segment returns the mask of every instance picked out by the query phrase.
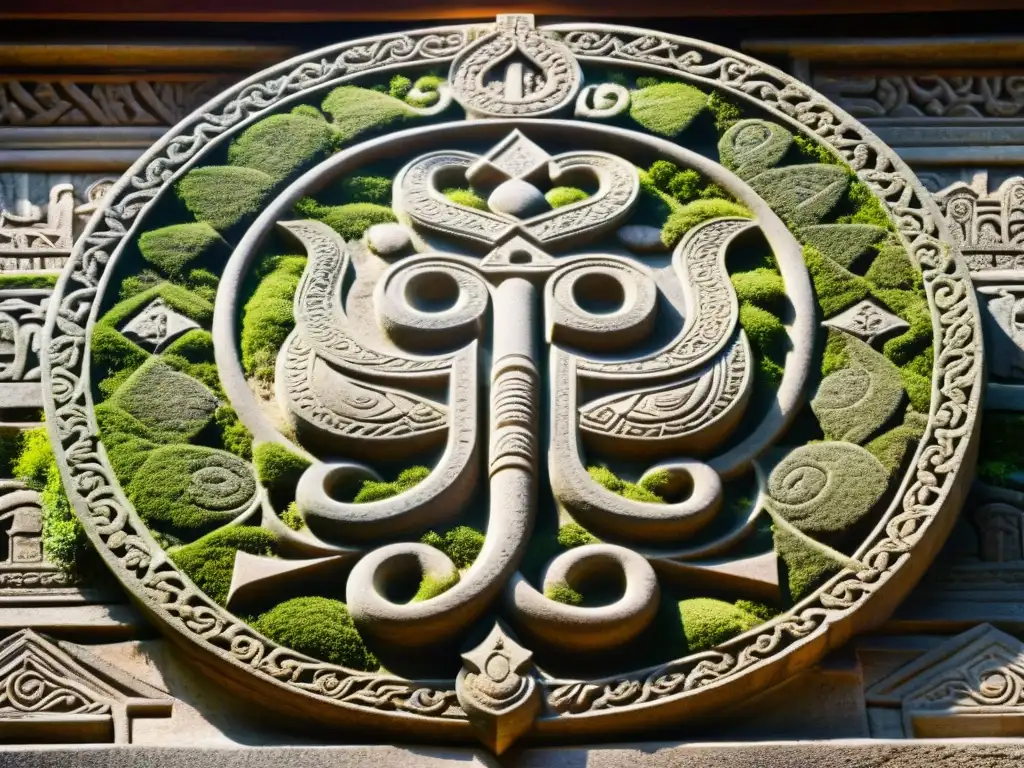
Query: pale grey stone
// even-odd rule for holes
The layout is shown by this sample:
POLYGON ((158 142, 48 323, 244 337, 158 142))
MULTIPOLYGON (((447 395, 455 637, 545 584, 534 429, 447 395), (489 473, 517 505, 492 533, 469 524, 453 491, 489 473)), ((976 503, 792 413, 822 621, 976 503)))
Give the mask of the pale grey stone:
POLYGON ((529 182, 516 178, 500 184, 489 197, 487 202, 491 210, 520 218, 524 218, 544 212, 549 206, 544 196, 538 188, 529 182))
POLYGON ((661 252, 667 249, 661 238, 661 232, 659 228, 645 225, 628 225, 618 230, 616 234, 619 241, 627 248, 636 253, 652 253, 661 252))
POLYGON ((411 240, 409 232, 404 226, 394 223, 386 223, 372 226, 367 232, 367 242, 374 253, 384 257, 400 255, 407 252, 411 247, 411 240))

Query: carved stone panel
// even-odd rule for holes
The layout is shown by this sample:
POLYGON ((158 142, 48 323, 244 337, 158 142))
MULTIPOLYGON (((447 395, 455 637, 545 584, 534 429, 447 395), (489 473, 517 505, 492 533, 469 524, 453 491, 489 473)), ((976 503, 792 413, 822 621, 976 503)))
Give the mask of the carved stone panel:
POLYGON ((853 118, 798 81, 741 55, 683 38, 581 23, 538 28, 531 16, 512 15, 490 24, 450 27, 339 45, 272 68, 243 88, 230 89, 175 128, 110 189, 73 251, 55 294, 43 341, 47 421, 65 486, 92 544, 159 625, 226 685, 310 725, 376 738, 479 740, 498 753, 520 740, 626 736, 721 712, 816 662, 836 643, 884 619, 920 576, 953 523, 976 452, 976 417, 981 394, 980 321, 967 270, 934 202, 902 162, 853 118))

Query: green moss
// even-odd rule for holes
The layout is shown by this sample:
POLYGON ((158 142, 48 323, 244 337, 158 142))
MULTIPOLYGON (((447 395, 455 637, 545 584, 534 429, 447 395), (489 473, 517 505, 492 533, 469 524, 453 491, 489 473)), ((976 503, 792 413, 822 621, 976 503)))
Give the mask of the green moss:
POLYGON ((392 193, 392 181, 388 177, 367 175, 349 177, 343 180, 336 186, 336 190, 340 197, 340 203, 352 203, 359 202, 386 205, 390 204, 392 193))
POLYGON ((737 203, 724 200, 707 200, 701 199, 689 203, 670 214, 662 229, 661 238, 663 243, 668 247, 672 247, 678 243, 689 230, 706 221, 721 217, 734 217, 751 218, 752 214, 743 206, 737 203))
POLYGON ((850 182, 850 176, 844 168, 833 165, 809 164, 770 169, 747 180, 750 185, 768 204, 771 208, 792 226, 801 227, 820 223, 838 204, 850 182))
POLYGON ((287 506, 285 510, 280 516, 281 521, 285 526, 294 531, 299 531, 306 527, 306 523, 301 513, 298 508, 297 503, 293 501, 287 506))
POLYGON ((846 207, 854 209, 852 213, 840 216, 836 219, 836 223, 861 224, 873 225, 887 230, 892 228, 889 218, 881 202, 876 198, 867 185, 855 178, 851 183, 846 195, 846 207))
POLYGON ((982 438, 979 451, 978 468, 978 475, 984 482, 999 486, 1012 486, 1011 476, 1024 470, 1024 413, 997 411, 983 411, 981 430, 982 438))
POLYGON ((814 247, 821 253, 846 269, 850 269, 857 260, 885 235, 885 229, 867 224, 822 224, 804 227, 798 232, 803 242, 814 247))
POLYGON ((373 203, 349 203, 337 206, 321 206, 310 198, 305 198, 296 205, 296 210, 300 215, 321 221, 329 226, 347 240, 357 240, 373 225, 398 221, 391 208, 373 203))
POLYGON ((653 483, 632 483, 619 478, 606 467, 592 466, 587 470, 591 478, 610 491, 633 501, 661 504, 665 503, 665 499, 658 495, 652 487, 653 483))
POLYGON ((111 400, 112 404, 141 422, 160 440, 167 442, 188 442, 197 436, 210 422, 218 405, 217 397, 208 388, 191 377, 174 370, 161 359, 154 357, 148 360, 118 388, 111 400))
POLYGON ((356 138, 391 127, 411 117, 415 114, 408 104, 390 95, 354 86, 342 86, 331 91, 322 103, 322 110, 330 116, 342 142, 351 142, 356 138))
POLYGON ((594 536, 582 526, 576 523, 568 523, 560 527, 558 531, 557 538, 558 544, 563 548, 568 549, 589 544, 600 543, 600 540, 594 536))
POLYGON ((784 372, 784 367, 771 358, 762 356, 757 356, 757 367, 755 371, 755 389, 761 387, 762 391, 769 390, 775 391, 782 380, 784 372))
POLYGON ((272 192, 275 181, 270 175, 251 168, 232 166, 212 166, 193 169, 177 183, 176 192, 186 207, 199 221, 207 223, 219 232, 223 232, 253 218, 272 192))
POLYGON ((891 477, 895 477, 897 473, 902 467, 905 459, 913 449, 923 435, 927 422, 927 417, 921 414, 914 414, 915 418, 908 418, 905 423, 888 431, 873 440, 864 447, 878 459, 889 472, 891 477))
POLYGON ((822 164, 830 164, 845 165, 830 149, 821 142, 815 140, 801 135, 795 135, 793 141, 799 154, 804 158, 813 163, 822 164))
POLYGON ((160 283, 165 279, 153 269, 144 269, 140 273, 125 277, 120 286, 118 294, 121 300, 126 300, 154 287, 160 283))
POLYGON ((860 444, 867 440, 893 419, 904 401, 904 390, 899 370, 881 354, 859 339, 834 329, 829 329, 826 349, 827 363, 833 369, 836 359, 841 358, 846 362, 827 374, 820 384, 811 405, 826 438, 860 444))
POLYGON ((926 298, 916 291, 886 290, 879 289, 872 292, 881 302, 910 325, 905 332, 885 342, 883 346, 883 353, 895 364, 902 367, 910 362, 932 345, 933 335, 930 310, 926 298))
POLYGON ((736 608, 754 617, 762 622, 767 622, 779 615, 782 611, 777 607, 756 601, 741 599, 734 602, 736 608))
POLYGON ((686 169, 675 174, 670 178, 664 191, 668 192, 677 202, 684 203, 699 198, 705 184, 703 177, 693 169, 686 169))
POLYGON ((301 113, 273 115, 259 121, 247 129, 232 142, 228 150, 228 164, 243 166, 263 172, 276 182, 282 181, 297 171, 304 169, 323 159, 332 152, 338 140, 337 134, 322 116, 314 117, 301 113))
POLYGON ((544 594, 548 598, 557 602, 573 606, 578 606, 582 605, 584 600, 583 595, 574 589, 565 582, 553 584, 545 588, 544 594))
POLYGON ((791 602, 796 603, 811 593, 842 568, 841 564, 818 549, 811 547, 800 539, 776 528, 774 532, 774 546, 782 563, 783 577, 791 602))
POLYGON ((421 602, 437 596, 449 590, 459 582, 460 578, 459 572, 455 571, 448 578, 429 576, 423 578, 417 591, 411 602, 421 602))
POLYGON ((700 597, 683 600, 678 604, 681 621, 689 653, 695 653, 710 649, 751 629, 761 623, 759 619, 734 605, 720 600, 700 597))
POLYGON ((632 94, 629 113, 634 120, 650 132, 673 139, 687 128, 706 106, 708 101, 707 94, 691 86, 682 83, 671 82, 657 84, 641 88, 632 94))
POLYGON ((429 531, 422 537, 421 542, 434 547, 445 553, 460 570, 470 567, 479 554, 484 544, 485 538, 483 532, 468 526, 459 526, 442 534, 435 531, 429 531))
POLYGON ((359 504, 380 501, 397 495, 413 487, 426 479, 430 471, 427 467, 415 466, 401 471, 397 478, 392 482, 370 480, 364 481, 360 489, 353 499, 353 503, 359 504))
POLYGON ((31 488, 40 492, 40 502, 42 513, 42 541, 44 555, 49 562, 67 572, 72 573, 77 571, 78 562, 86 547, 86 541, 84 531, 67 498, 46 427, 39 427, 23 433, 20 439, 21 453, 14 462, 13 471, 15 476, 31 488))
POLYGON ((172 561, 210 598, 221 605, 226 603, 234 567, 236 552, 241 551, 254 555, 274 555, 276 548, 276 538, 263 528, 244 526, 230 526, 208 534, 191 543, 172 550, 168 553, 172 561))
POLYGON ((42 289, 53 288, 56 284, 59 276, 55 274, 30 274, 8 273, 0 272, 0 289, 42 289))
POLYGON ((739 315, 740 325, 747 334, 756 350, 763 355, 773 359, 778 359, 784 356, 784 350, 788 340, 785 328, 781 321, 773 314, 752 304, 744 303, 739 306, 739 315))
POLYGON ((344 603, 322 597, 298 597, 282 603, 258 617, 252 624, 253 628, 272 640, 297 652, 331 663, 358 670, 373 671, 379 667, 379 663, 363 642, 344 603))
POLYGON ((548 203, 553 209, 570 205, 587 199, 591 196, 582 189, 562 186, 553 188, 546 193, 545 197, 548 203))
POLYGON ((151 451, 124 491, 144 521, 165 531, 177 534, 203 532, 232 521, 239 513, 239 508, 256 495, 256 480, 251 465, 231 453, 201 446, 170 445, 159 447, 151 451))
POLYGON ((730 278, 738 299, 742 303, 749 303, 757 306, 765 310, 777 312, 783 308, 787 300, 785 285, 781 276, 775 269, 764 267, 749 271, 732 274, 730 278))
POLYGON ((793 135, 779 124, 759 119, 738 121, 728 129, 719 141, 718 147, 721 164, 744 179, 749 179, 775 167, 787 153, 793 141, 793 135))
POLYGON ((870 293, 870 286, 865 279, 855 275, 819 252, 812 246, 807 245, 803 250, 804 260, 811 275, 817 300, 823 316, 827 318, 832 317, 853 304, 867 297, 870 293))
POLYGON ((921 273, 911 261, 906 249, 896 242, 888 242, 879 248, 879 253, 873 261, 865 276, 869 283, 880 289, 911 290, 920 290, 923 286, 921 273))
POLYGON ((301 476, 310 465, 310 461, 304 457, 294 453, 285 446, 278 443, 265 442, 256 446, 253 452, 253 460, 260 483, 267 488, 271 498, 278 508, 294 499, 295 490, 301 476))
POLYGON ((241 334, 241 353, 243 366, 246 374, 266 384, 274 380, 276 358, 279 351, 295 324, 293 311, 294 297, 306 264, 306 258, 301 256, 282 256, 273 260, 269 273, 261 280, 243 310, 241 334))
POLYGON ((413 92, 406 94, 405 102, 416 108, 427 108, 437 103, 440 97, 440 86, 446 82, 446 78, 436 75, 424 75, 416 80, 413 86, 413 92))
POLYGON ((460 188, 445 189, 443 193, 451 202, 471 208, 484 211, 489 210, 486 200, 471 189, 460 188))
POLYGON ((404 100, 408 93, 413 87, 412 81, 408 77, 401 75, 396 75, 390 80, 388 91, 389 95, 395 99, 404 100))
POLYGON ((712 91, 706 103, 706 107, 713 117, 715 128, 719 134, 725 133, 732 125, 743 117, 742 109, 729 97, 717 91, 712 91))
POLYGON ((930 377, 922 376, 913 371, 902 367, 899 371, 901 379, 911 405, 918 413, 929 413, 932 387, 930 377))

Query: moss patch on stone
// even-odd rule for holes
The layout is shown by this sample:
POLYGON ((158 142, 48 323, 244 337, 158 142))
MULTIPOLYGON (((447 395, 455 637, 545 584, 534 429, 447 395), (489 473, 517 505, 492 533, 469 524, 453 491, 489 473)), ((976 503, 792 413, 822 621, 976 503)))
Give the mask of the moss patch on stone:
POLYGON ((365 480, 352 501, 357 504, 380 501, 390 498, 408 490, 426 479, 430 471, 426 466, 415 466, 401 471, 394 481, 383 481, 365 480))
POLYGON ((608 490, 632 501, 661 504, 665 504, 665 499, 656 492, 661 483, 660 478, 649 478, 639 483, 634 483, 620 479, 608 467, 596 466, 590 466, 587 470, 591 478, 608 490))
POLYGON ((781 561, 783 582, 787 589, 790 603, 798 602, 811 593, 842 568, 841 564, 818 549, 811 547, 800 539, 776 527, 773 534, 775 549, 781 561))
POLYGON ((584 201, 590 197, 588 193, 581 189, 573 187, 562 186, 552 188, 545 194, 545 198, 552 209, 563 207, 584 201))
POLYGON ((768 311, 775 313, 780 312, 786 301, 786 293, 784 280, 775 268, 760 267, 755 269, 730 275, 731 282, 741 303, 749 303, 768 311))
POLYGON ((696 88, 682 83, 668 82, 643 87, 632 93, 629 112, 631 118, 652 133, 669 138, 674 138, 684 131, 707 106, 708 95, 696 88))
POLYGON ((306 527, 306 523, 301 513, 298 508, 297 503, 292 501, 280 515, 281 522, 287 527, 294 531, 299 531, 306 527))
POLYGON ((727 168, 734 171, 740 178, 749 179, 776 166, 787 153, 793 141, 793 135, 781 126, 765 120, 752 119, 738 121, 727 130, 718 143, 720 162, 727 168))
POLYGON ((453 203, 478 210, 485 211, 489 210, 486 200, 471 189, 465 188, 448 188, 442 193, 453 203))
POLYGON ((435 531, 429 531, 422 537, 421 542, 440 550, 450 558, 457 568, 462 569, 470 567, 479 554, 484 544, 485 538, 483 532, 468 526, 459 526, 442 533, 435 531))
POLYGON ((544 593, 547 598, 560 603, 573 606, 580 606, 584 603, 584 598, 582 594, 564 582, 561 582, 550 585, 544 589, 544 593))
POLYGON ((210 166, 193 169, 176 184, 176 193, 186 207, 199 221, 207 223, 219 232, 224 232, 254 217, 272 192, 275 184, 274 178, 267 174, 251 168, 235 166, 210 166))
POLYGON ((833 165, 810 164, 783 167, 765 171, 749 179, 748 183, 768 204, 778 214, 792 226, 802 227, 819 223, 837 206, 851 180, 847 169, 833 165))
POLYGON ((306 258, 302 256, 278 256, 268 265, 269 271, 261 280, 243 310, 240 347, 243 367, 247 375, 268 384, 274 380, 276 359, 278 353, 295 324, 293 305, 295 294, 306 264, 306 258))
POLYGON ((233 520, 241 506, 256 495, 256 478, 251 465, 231 453, 202 446, 182 445, 169 445, 155 448, 147 456, 125 489, 127 496, 147 524, 175 535, 202 533, 233 520))
POLYGON ((582 526, 577 523, 568 523, 559 528, 557 536, 557 542, 563 548, 568 549, 589 544, 600 543, 600 540, 588 531, 582 526))
POLYGON ((252 623, 254 629, 274 641, 297 652, 334 664, 362 671, 373 671, 379 667, 379 663, 363 642, 344 603, 323 597, 298 597, 284 602, 257 617, 252 623))
POLYGON ((743 117, 743 110, 732 98, 716 90, 711 92, 706 103, 706 108, 713 118, 716 131, 720 134, 724 133, 743 117))
POLYGON ((775 315, 753 304, 747 303, 742 303, 739 308, 739 318, 741 326, 748 336, 756 351, 763 356, 776 360, 784 359, 785 349, 788 339, 784 325, 775 315))
POLYGON ((818 303, 825 318, 834 316, 849 306, 869 296, 872 289, 865 279, 852 273, 821 253, 815 247, 807 245, 803 249, 804 260, 810 273, 818 303))
POLYGON ((254 124, 233 140, 228 150, 228 164, 251 168, 264 173, 276 182, 282 181, 294 173, 323 159, 333 151, 340 137, 322 116, 313 116, 306 112, 275 115, 265 118, 254 124))
POLYGON ((703 597, 681 600, 678 605, 681 621, 689 652, 694 653, 710 649, 757 626, 762 622, 759 618, 730 603, 715 599, 703 597))
POLYGON ((323 206, 311 198, 304 198, 296 204, 296 213, 302 216, 320 221, 333 229, 346 240, 358 240, 371 227, 377 224, 397 222, 397 218, 391 208, 373 203, 349 203, 337 206, 323 206))
POLYGON ((916 291, 893 290, 877 289, 873 293, 881 302, 910 325, 905 332, 885 342, 883 346, 883 353, 895 364, 901 367, 910 363, 933 343, 933 334, 930 311, 926 298, 916 291))
POLYGON ((661 238, 663 243, 669 247, 674 247, 683 237, 690 230, 703 222, 722 217, 731 217, 752 218, 750 211, 740 204, 726 200, 714 199, 699 199, 686 204, 674 212, 670 214, 662 229, 661 238))
POLYGON ((189 376, 174 370, 159 358, 153 357, 148 360, 119 387, 110 402, 143 424, 157 439, 167 442, 188 442, 201 433, 210 422, 218 405, 217 397, 205 386, 189 376))
POLYGON ((920 290, 923 286, 922 275, 912 262, 904 247, 896 242, 887 242, 880 247, 878 253, 865 275, 865 279, 878 289, 901 290, 920 290))
POLYGON ((857 179, 852 179, 846 194, 846 206, 853 212, 836 217, 836 223, 845 224, 864 224, 876 226, 885 229, 891 229, 892 225, 882 204, 874 195, 865 183, 857 179))
POLYGON ((886 232, 883 228, 868 224, 819 224, 803 227, 799 232, 802 241, 811 246, 844 268, 850 269, 859 258, 867 252, 869 248, 883 238, 886 232))
POLYGON ((392 197, 392 180, 386 176, 366 175, 360 175, 345 178, 339 184, 334 187, 333 192, 339 196, 339 204, 359 202, 389 205, 392 197))
POLYGON ((173 549, 168 553, 171 559, 206 595, 219 604, 224 605, 227 599, 234 567, 236 552, 241 551, 254 555, 272 556, 276 550, 276 539, 270 532, 260 527, 240 526, 230 526, 205 535, 191 543, 173 549))
POLYGON ((59 276, 55 274, 30 274, 8 273, 0 273, 0 289, 44 289, 53 288, 56 284, 59 276))
POLYGON ((293 452, 279 443, 265 442, 256 446, 253 452, 253 461, 259 481, 266 488, 276 508, 280 508, 290 503, 294 498, 296 487, 301 476, 311 464, 309 460, 293 452))
POLYGON ((460 580, 460 575, 458 571, 454 571, 448 578, 440 577, 427 576, 423 578, 417 591, 413 597, 411 602, 422 602, 433 598, 447 591, 456 585, 460 580))
POLYGON ((923 414, 917 413, 908 415, 904 423, 882 434, 867 444, 865 448, 876 457, 889 472, 891 478, 894 478, 903 465, 905 459, 914 448, 924 433, 927 423, 927 417, 923 414))
POLYGON ((368 135, 396 125, 415 114, 410 105, 388 94, 354 86, 342 86, 331 91, 321 105, 324 112, 331 116, 333 126, 337 133, 341 142, 350 143, 359 136, 364 138, 368 135))

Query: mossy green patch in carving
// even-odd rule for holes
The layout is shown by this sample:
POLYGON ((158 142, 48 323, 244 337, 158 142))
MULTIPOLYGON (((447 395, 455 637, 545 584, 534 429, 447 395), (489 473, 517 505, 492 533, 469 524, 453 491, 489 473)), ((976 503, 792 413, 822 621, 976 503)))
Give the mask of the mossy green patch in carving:
POLYGON ((885 342, 882 350, 888 358, 898 366, 904 366, 926 350, 932 344, 933 336, 930 311, 926 298, 916 291, 891 290, 878 289, 873 292, 878 299, 898 316, 909 323, 910 327, 903 333, 885 342))
POLYGON ((390 81, 388 89, 388 94, 395 99, 404 100, 408 93, 412 90, 413 86, 412 80, 405 76, 401 75, 395 75, 390 81))
POLYGON ((381 501, 407 491, 427 478, 430 471, 427 467, 415 466, 401 471, 396 479, 391 482, 370 480, 365 480, 352 501, 357 504, 381 501))
POLYGON ((870 286, 865 279, 854 274, 819 252, 815 247, 807 245, 803 250, 804 260, 811 275, 816 297, 823 316, 827 318, 834 316, 846 308, 870 295, 871 291, 870 286))
POLYGON ((755 390, 760 389, 763 391, 770 390, 776 390, 782 379, 784 372, 784 367, 774 360, 763 356, 759 356, 756 361, 757 367, 755 370, 755 390))
POLYGON ((124 484, 130 482, 145 461, 150 451, 160 444, 149 428, 137 419, 109 402, 96 405, 94 411, 107 455, 118 479, 124 484))
POLYGON ((865 274, 865 279, 875 287, 881 289, 904 290, 920 290, 923 286, 921 273, 911 261, 905 249, 898 242, 888 242, 880 246, 878 254, 865 274))
POLYGON ((256 477, 250 464, 231 453, 201 446, 169 445, 152 450, 126 488, 126 494, 142 518, 150 525, 174 534, 197 533, 231 522, 257 495, 256 477))
POLYGON ((549 205, 554 209, 574 204, 587 199, 591 196, 582 189, 571 187, 561 186, 563 187, 555 187, 545 193, 545 197, 549 205))
POLYGON ((224 232, 254 217, 272 192, 276 180, 269 175, 254 169, 235 166, 212 166, 193 169, 177 183, 176 192, 186 207, 199 221, 207 223, 219 232, 224 232))
POLYGON ((904 423, 877 437, 864 447, 873 454, 889 472, 893 479, 902 467, 905 459, 923 435, 927 424, 927 417, 923 414, 908 414, 904 423))
POLYGON ((905 367, 899 369, 901 379, 911 405, 915 411, 926 414, 929 410, 932 390, 931 377, 921 375, 905 367))
POLYGON ((844 206, 853 212, 836 217, 836 223, 847 224, 865 224, 872 225, 889 230, 892 226, 888 216, 881 202, 876 198, 867 185, 859 180, 853 179, 847 192, 844 206))
POLYGON ((846 169, 834 165, 810 164, 771 169, 748 179, 748 183, 768 204, 778 214, 793 226, 801 227, 820 223, 836 206, 845 192, 850 181, 850 176, 846 169))
POLYGON ((846 165, 826 146, 820 142, 801 135, 794 135, 793 141, 798 153, 804 158, 813 163, 822 164, 827 164, 846 165))
POLYGON ((413 84, 412 90, 406 94, 404 101, 414 107, 421 108, 431 107, 440 100, 440 87, 447 81, 444 77, 429 74, 420 77, 413 84))
POLYGON ((773 534, 775 550, 781 560, 783 581, 787 588, 790 602, 795 603, 807 596, 842 568, 841 564, 821 550, 810 546, 802 540, 776 527, 773 534))
POLYGON ((188 442, 197 436, 210 422, 218 405, 217 398, 207 387, 191 377, 174 370, 159 358, 153 357, 148 360, 118 388, 111 400, 112 404, 133 417, 146 426, 157 439, 167 442, 188 442))
POLYGON ((446 578, 444 577, 425 576, 422 580, 418 589, 412 599, 412 602, 420 602, 431 599, 447 591, 457 584, 460 579, 459 571, 455 571, 446 578))
POLYGON ((69 573, 75 573, 79 559, 87 547, 84 531, 67 498, 47 429, 43 426, 27 431, 20 438, 21 451, 13 466, 13 474, 28 486, 40 493, 40 502, 42 513, 42 540, 44 556, 52 564, 69 573))
POLYGON ((305 198, 296 204, 296 212, 305 217, 321 221, 336 231, 346 240, 357 240, 373 225, 398 221, 391 208, 373 203, 350 203, 337 206, 323 206, 310 198, 305 198))
POLYGON ((767 507, 771 515, 780 517, 799 530, 812 536, 823 534, 839 534, 849 530, 871 511, 887 490, 889 473, 873 455, 860 446, 843 442, 821 442, 804 445, 793 450, 772 470, 767 483, 768 496, 767 507))
POLYGON ((599 543, 601 541, 582 526, 577 523, 568 523, 560 527, 558 531, 557 538, 558 544, 563 548, 568 549, 589 544, 599 543))
POLYGON ((462 569, 470 567, 480 552, 484 544, 485 538, 483 532, 468 526, 459 526, 442 534, 435 531, 429 531, 422 537, 421 542, 442 551, 450 558, 457 568, 462 569))
POLYGON ((739 317, 740 325, 747 334, 756 351, 760 352, 764 356, 774 360, 784 359, 788 338, 784 325, 774 314, 750 303, 742 303, 739 308, 739 317))
POLYGON ((669 247, 675 246, 689 230, 706 221, 722 217, 731 217, 752 218, 750 211, 738 203, 725 200, 711 199, 700 199, 688 203, 669 215, 662 229, 661 236, 662 242, 669 247))
POLYGON ((580 606, 584 603, 584 598, 582 594, 564 582, 559 582, 546 587, 544 593, 547 598, 563 604, 574 606, 580 606))
POLYGON ((979 450, 978 471, 979 478, 985 482, 999 486, 1020 486, 1022 477, 1017 477, 1024 469, 1024 413, 1000 411, 984 411, 982 417, 981 433, 983 437, 979 450))
POLYGON ((727 168, 734 171, 740 178, 749 179, 776 166, 787 153, 793 141, 793 135, 780 125, 763 120, 752 119, 739 121, 732 125, 719 140, 718 146, 720 161, 727 168))
POLYGON ((259 283, 243 310, 241 337, 241 356, 245 373, 263 383, 273 382, 277 355, 295 324, 293 311, 294 297, 306 264, 306 258, 302 256, 279 256, 268 265, 269 271, 259 283))
POLYGON ((384 176, 363 175, 348 177, 340 182, 335 188, 334 192, 340 196, 339 203, 350 203, 359 202, 389 205, 392 197, 392 180, 384 176))
POLYGON ((54 287, 57 283, 58 275, 54 274, 30 274, 8 273, 0 273, 0 289, 45 289, 54 287))
POLYGON ((814 247, 821 253, 846 269, 850 269, 857 260, 885 235, 886 231, 879 227, 867 224, 820 224, 804 227, 798 232, 803 242, 814 247))
POLYGON ((629 113, 634 120, 650 132, 673 139, 687 128, 706 106, 708 101, 707 94, 691 86, 682 83, 671 82, 656 84, 641 88, 632 94, 629 113))
POLYGON ((322 103, 322 110, 330 116, 342 142, 351 142, 356 138, 391 127, 415 114, 412 108, 403 101, 387 94, 354 86, 342 86, 331 91, 322 103))
POLYGON ((743 109, 727 95, 718 91, 712 91, 707 101, 706 107, 713 117, 715 128, 719 134, 726 132, 734 123, 743 118, 743 109))
POLYGON ((832 355, 841 355, 848 363, 824 377, 810 405, 827 439, 862 444, 893 419, 903 403, 905 394, 899 370, 881 354, 862 341, 846 333, 830 329, 828 346, 832 355), (835 349, 838 345, 843 347, 841 352, 835 349))
POLYGON ((297 652, 334 664, 362 671, 373 671, 379 667, 379 662, 368 649, 360 636, 344 603, 322 597, 299 597, 283 602, 255 619, 252 624, 254 629, 274 641, 297 652))
POLYGON ((168 553, 172 561, 208 596, 217 603, 224 605, 228 596, 237 550, 254 555, 272 556, 276 550, 276 539, 270 532, 258 527, 242 526, 230 526, 208 534, 191 543, 173 549, 168 553))
POLYGON ((484 211, 489 210, 486 200, 471 189, 465 188, 448 188, 442 193, 452 202, 466 207, 484 211))
POLYGON ((683 600, 678 604, 681 621, 689 652, 694 653, 710 649, 759 625, 761 621, 755 616, 730 603, 715 599, 702 597, 683 600))
POLYGON ((295 490, 300 477, 311 464, 309 460, 295 453, 279 443, 264 442, 256 446, 253 452, 253 460, 259 481, 268 491, 277 508, 284 506, 294 499, 295 490))
POLYGON ((286 507, 284 512, 280 516, 281 521, 285 526, 294 531, 299 531, 306 527, 306 523, 301 513, 298 508, 297 503, 293 501, 286 507))
POLYGON ((738 299, 742 303, 749 303, 768 311, 775 313, 781 310, 786 301, 786 293, 784 280, 774 268, 760 267, 753 270, 732 274, 730 278, 738 299))
POLYGON ((774 606, 760 602, 745 599, 735 600, 735 607, 756 618, 762 622, 767 622, 779 615, 782 611, 774 606))
POLYGON ((257 122, 232 141, 228 151, 228 164, 247 167, 265 173, 276 182, 284 180, 295 172, 308 167, 324 158, 332 152, 339 140, 338 134, 322 116, 314 117, 300 110, 299 113, 273 115, 257 122))
POLYGON ((591 478, 608 490, 630 500, 641 502, 664 504, 666 500, 656 492, 658 486, 662 484, 662 478, 650 478, 640 483, 634 483, 620 479, 608 467, 592 466, 587 469, 591 478))

